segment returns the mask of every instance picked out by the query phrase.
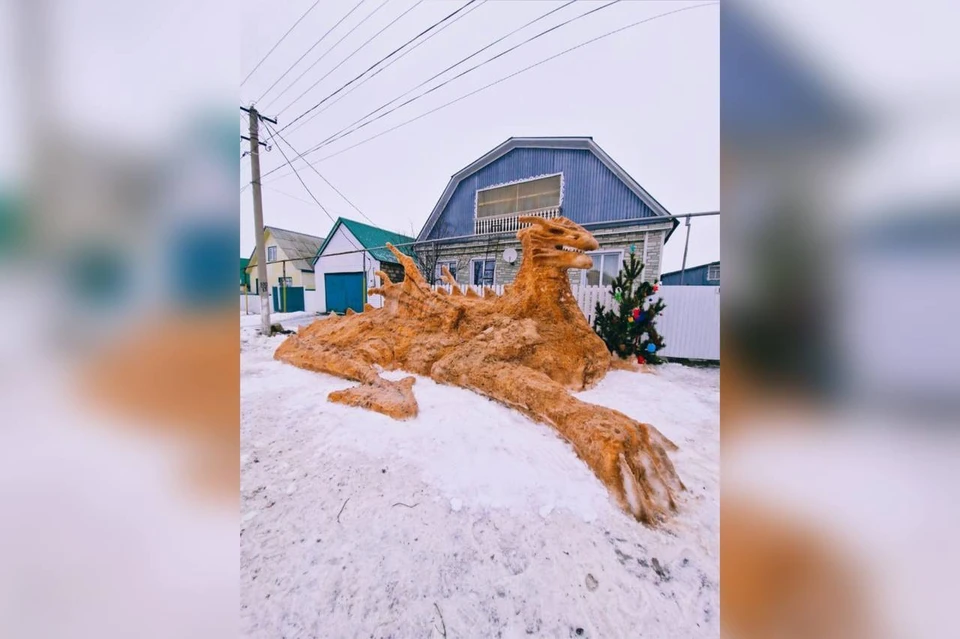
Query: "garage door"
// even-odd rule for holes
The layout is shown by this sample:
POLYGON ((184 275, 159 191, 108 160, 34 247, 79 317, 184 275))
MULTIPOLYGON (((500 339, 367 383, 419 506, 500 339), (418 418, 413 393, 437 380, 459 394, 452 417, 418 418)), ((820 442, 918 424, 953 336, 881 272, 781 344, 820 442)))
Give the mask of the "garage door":
POLYGON ((361 271, 356 273, 330 273, 324 274, 326 308, 328 312, 345 313, 348 307, 357 312, 362 312, 364 304, 364 275, 361 271))

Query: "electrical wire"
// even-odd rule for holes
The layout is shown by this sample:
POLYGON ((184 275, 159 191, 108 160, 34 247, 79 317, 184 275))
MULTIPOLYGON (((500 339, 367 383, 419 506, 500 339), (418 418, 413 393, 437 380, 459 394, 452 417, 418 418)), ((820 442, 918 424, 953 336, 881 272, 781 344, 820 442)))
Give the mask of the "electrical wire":
MULTIPOLYGON (((324 176, 319 171, 316 167, 310 167, 324 182, 340 195, 343 199, 371 224, 374 224, 372 220, 351 201, 324 176)), ((299 157, 303 157, 278 131, 274 134, 291 149, 299 157)), ((298 178, 316 202, 316 199, 306 186, 306 185, 298 173, 298 178)), ((293 166, 286 154, 283 154, 284 158, 289 165, 293 168, 293 166)), ((325 207, 317 201, 317 203, 330 218, 330 216, 325 207)), ((269 130, 269 124, 265 123, 269 130)))
MULTIPOLYGON (((573 17, 530 37, 482 62, 475 65, 417 95, 370 120, 362 122, 368 117, 381 110, 459 64, 460 62, 448 68, 395 99, 385 104, 350 124, 307 151, 308 154, 315 150, 326 146, 410 104, 503 56, 554 31, 585 17, 617 4, 623 0, 614 0, 605 4, 573 17)), ((538 20, 573 3, 569 2, 537 19, 538 20)), ((464 60, 477 55, 478 51, 464 60)), ((484 48, 489 48, 493 43, 484 48)))
POLYGON ((254 67, 243 80, 240 85, 242 87, 253 74, 272 53, 305 17, 319 4, 320 0, 316 0, 297 20, 284 34, 254 67))
MULTIPOLYGON (((312 63, 284 89, 280 93, 273 97, 267 107, 277 101, 311 70, 341 43, 368 20, 374 16, 381 9, 392 0, 383 0, 374 10, 355 25, 348 31, 335 43, 312 63)), ((359 49, 357 49, 337 65, 334 70, 352 57, 359 49)), ((289 105, 276 112, 279 116, 289 105)), ((413 8, 412 6, 407 12, 413 8)), ((383 31, 382 29, 377 35, 383 31)), ((331 70, 327 75, 333 71, 331 70)))
MULTIPOLYGON (((327 210, 314 195, 296 169, 291 163, 285 152, 283 150, 281 145, 277 145, 286 162, 292 169, 304 188, 313 200, 334 224, 336 221, 327 210)), ((271 129, 268 123, 264 122, 265 127, 270 131, 271 129)), ((292 150, 296 151, 291 147, 292 150)))
MULTIPOLYGON (((718 5, 718 2, 709 2, 676 9, 649 17, 629 24, 585 41, 501 78, 403 122, 329 155, 323 157, 313 162, 308 162, 308 165, 318 164, 416 121, 514 77, 582 47, 634 27, 681 12, 718 5)), ((288 173, 275 179, 288 176, 288 173)), ((279 170, 274 168, 270 173, 279 170)))
POLYGON ((279 130, 284 130, 308 114, 316 109, 328 100, 339 93, 348 86, 352 84, 379 65, 395 55, 410 44, 424 35, 428 33, 476 2, 478 0, 469 0, 466 4, 443 18, 415 36, 376 62, 359 75, 349 81, 298 116, 279 130))
POLYGON ((345 20, 362 5, 368 0, 361 0, 353 8, 328 30, 290 66, 281 75, 257 100, 258 102, 264 98, 280 81, 316 47, 334 30, 345 20))
POLYGON ((477 4, 473 5, 466 11, 458 15, 397 56, 368 76, 356 83, 322 108, 316 111, 309 117, 301 121, 291 129, 290 134, 311 121, 320 114, 324 112, 348 95, 387 69, 448 28, 485 4, 489 0, 480 0, 477 4))

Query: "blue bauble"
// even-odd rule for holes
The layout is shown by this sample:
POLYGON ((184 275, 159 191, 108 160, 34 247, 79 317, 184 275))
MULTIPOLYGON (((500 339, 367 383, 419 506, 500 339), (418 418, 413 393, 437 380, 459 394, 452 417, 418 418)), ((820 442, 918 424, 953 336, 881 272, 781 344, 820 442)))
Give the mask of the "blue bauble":
POLYGON ((647 352, 653 353, 656 349, 655 345, 653 343, 649 343, 646 348, 647 352))

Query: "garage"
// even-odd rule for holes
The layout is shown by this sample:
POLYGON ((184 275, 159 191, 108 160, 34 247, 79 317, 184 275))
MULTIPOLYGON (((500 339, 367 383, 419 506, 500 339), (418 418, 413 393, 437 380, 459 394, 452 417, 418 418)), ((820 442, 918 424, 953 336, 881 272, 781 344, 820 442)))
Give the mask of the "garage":
POLYGON ((382 306, 381 295, 366 296, 367 289, 381 285, 376 272, 383 270, 393 273, 393 282, 402 280, 403 269, 395 255, 385 247, 387 243, 401 246, 400 250, 412 254, 407 247, 414 240, 406 236, 340 217, 335 223, 319 250, 313 264, 316 275, 316 300, 308 293, 306 305, 309 310, 342 314, 348 309, 362 313, 367 304, 375 308, 382 306))
POLYGON ((364 288, 365 276, 363 272, 353 272, 349 273, 324 273, 325 297, 326 311, 342 314, 349 308, 357 312, 363 312, 365 294, 364 288))

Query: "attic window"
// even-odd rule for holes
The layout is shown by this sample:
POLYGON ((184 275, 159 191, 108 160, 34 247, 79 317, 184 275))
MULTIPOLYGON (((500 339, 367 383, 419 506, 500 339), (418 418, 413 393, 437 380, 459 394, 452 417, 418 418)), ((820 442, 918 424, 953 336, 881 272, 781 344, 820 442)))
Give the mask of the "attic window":
POLYGON ((718 264, 708 265, 707 277, 707 281, 720 281, 720 265, 718 264))
POLYGON ((476 218, 485 218, 503 216, 559 207, 561 192, 561 174, 552 176, 524 181, 504 186, 478 190, 476 218))
POLYGON ((277 246, 267 246, 267 262, 275 262, 277 259, 276 254, 277 256, 277 246))

